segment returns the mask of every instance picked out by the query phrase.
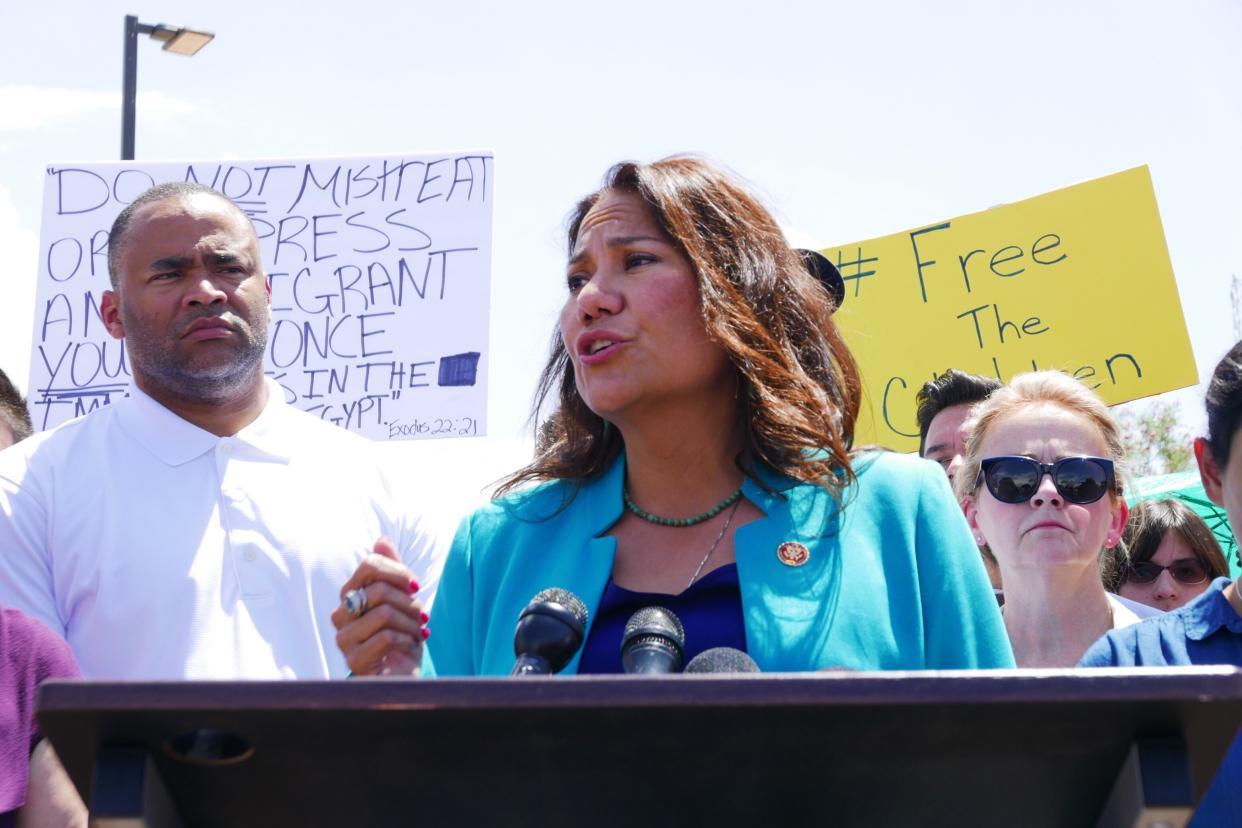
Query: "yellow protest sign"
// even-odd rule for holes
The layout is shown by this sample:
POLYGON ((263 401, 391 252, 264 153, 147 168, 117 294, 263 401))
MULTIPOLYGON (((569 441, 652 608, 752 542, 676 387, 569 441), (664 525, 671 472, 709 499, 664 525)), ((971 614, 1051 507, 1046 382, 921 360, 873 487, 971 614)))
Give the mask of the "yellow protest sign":
POLYGON ((1149 171, 1144 166, 1021 201, 884 237, 822 251, 839 267, 846 284, 846 298, 837 320, 863 373, 864 400, 855 435, 856 446, 875 443, 906 452, 918 449, 915 394, 926 381, 950 368, 1005 379, 1035 369, 1061 369, 1086 382, 1110 405, 1195 384, 1197 375, 1149 171))

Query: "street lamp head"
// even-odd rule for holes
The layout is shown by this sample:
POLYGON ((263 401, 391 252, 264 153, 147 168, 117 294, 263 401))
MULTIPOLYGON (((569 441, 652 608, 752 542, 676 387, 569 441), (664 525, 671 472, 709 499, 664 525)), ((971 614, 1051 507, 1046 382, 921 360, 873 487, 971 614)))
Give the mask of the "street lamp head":
POLYGON ((163 50, 188 56, 193 56, 214 38, 214 33, 160 24, 151 27, 150 38, 164 42, 163 50))

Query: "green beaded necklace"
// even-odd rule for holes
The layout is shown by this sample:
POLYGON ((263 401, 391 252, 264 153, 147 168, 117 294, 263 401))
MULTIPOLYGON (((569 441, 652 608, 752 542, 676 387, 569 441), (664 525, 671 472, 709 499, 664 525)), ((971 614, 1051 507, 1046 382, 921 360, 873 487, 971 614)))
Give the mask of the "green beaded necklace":
POLYGON ((675 527, 687 527, 699 524, 711 519, 740 498, 743 492, 741 486, 724 500, 707 511, 699 515, 683 519, 663 517, 646 512, 636 505, 629 496, 628 490, 623 488, 623 500, 628 511, 648 522, 664 526, 675 527))

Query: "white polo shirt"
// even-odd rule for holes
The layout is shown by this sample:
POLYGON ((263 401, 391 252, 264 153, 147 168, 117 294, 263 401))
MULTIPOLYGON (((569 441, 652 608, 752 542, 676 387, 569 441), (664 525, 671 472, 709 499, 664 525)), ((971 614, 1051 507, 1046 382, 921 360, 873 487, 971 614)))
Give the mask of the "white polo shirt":
POLYGON ((133 386, 128 398, 0 452, 0 604, 19 608, 65 635, 86 677, 101 679, 248 679, 341 677, 347 672, 329 616, 339 602, 339 590, 381 534, 390 537, 422 586, 420 597, 430 605, 451 536, 412 511, 417 504, 398 503, 376 460, 376 445, 285 404, 281 387, 268 380, 268 402, 259 417, 233 437, 218 437, 180 418, 133 386))

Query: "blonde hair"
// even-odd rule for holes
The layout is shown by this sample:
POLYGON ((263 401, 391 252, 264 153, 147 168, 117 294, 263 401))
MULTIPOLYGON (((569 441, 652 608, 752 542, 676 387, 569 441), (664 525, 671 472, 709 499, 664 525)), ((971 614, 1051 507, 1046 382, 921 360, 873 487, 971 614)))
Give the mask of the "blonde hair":
POLYGON ((955 479, 955 493, 959 502, 977 494, 981 459, 981 447, 990 428, 1000 420, 1026 406, 1044 404, 1057 406, 1086 418, 1096 426, 1104 439, 1108 458, 1114 462, 1115 487, 1112 497, 1117 500, 1123 490, 1123 481, 1128 481, 1123 440, 1120 427, 1103 401, 1081 382, 1060 371, 1039 371, 1016 375, 1010 382, 974 407, 965 426, 968 433, 965 457, 955 479))

